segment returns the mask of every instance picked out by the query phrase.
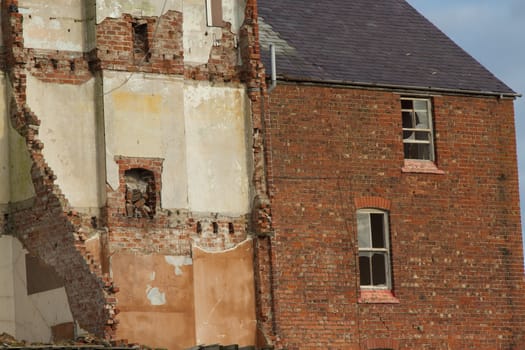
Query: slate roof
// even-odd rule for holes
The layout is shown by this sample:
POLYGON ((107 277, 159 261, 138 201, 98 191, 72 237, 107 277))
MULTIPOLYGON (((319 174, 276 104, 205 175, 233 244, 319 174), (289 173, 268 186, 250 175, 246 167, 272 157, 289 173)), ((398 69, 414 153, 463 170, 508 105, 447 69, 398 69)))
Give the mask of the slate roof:
POLYGON ((420 88, 439 90, 456 90, 496 94, 515 95, 514 91, 497 78, 463 50, 404 0, 258 0, 260 37, 262 58, 269 77, 270 71, 268 45, 272 41, 276 46, 277 78, 287 80, 420 88))

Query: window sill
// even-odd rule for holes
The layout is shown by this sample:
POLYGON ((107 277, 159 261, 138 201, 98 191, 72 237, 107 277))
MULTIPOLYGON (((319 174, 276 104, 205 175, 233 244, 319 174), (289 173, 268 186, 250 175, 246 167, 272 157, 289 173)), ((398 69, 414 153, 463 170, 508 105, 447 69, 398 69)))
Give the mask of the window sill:
POLYGON ((434 162, 428 160, 406 159, 404 161, 404 165, 401 169, 403 173, 418 173, 439 174, 446 174, 443 170, 438 169, 434 162))
POLYGON ((399 300, 393 294, 391 290, 371 290, 361 289, 359 298, 357 303, 370 304, 400 304, 399 300))

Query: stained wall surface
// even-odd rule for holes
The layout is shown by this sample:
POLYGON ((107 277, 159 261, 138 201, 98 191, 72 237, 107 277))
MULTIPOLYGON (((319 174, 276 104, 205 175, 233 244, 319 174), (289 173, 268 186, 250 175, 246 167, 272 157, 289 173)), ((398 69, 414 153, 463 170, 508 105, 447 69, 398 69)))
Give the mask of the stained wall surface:
POLYGON ((57 182, 73 207, 80 208, 98 208, 103 205, 104 198, 101 194, 101 187, 105 181, 99 178, 99 170, 102 165, 98 163, 97 124, 95 109, 95 78, 91 79, 85 83, 80 85, 47 83, 27 74, 27 102, 31 109, 42 121, 39 131, 39 136, 44 144, 43 153, 47 162, 57 177, 57 182))
MULTIPOLYGON (((114 291, 98 290, 92 293, 72 292, 71 286, 91 286, 102 280, 102 272, 110 271, 118 289, 119 326, 104 335, 171 349, 189 348, 198 341, 251 344, 255 342, 255 306, 251 242, 223 252, 246 239, 251 199, 251 137, 250 106, 245 86, 239 82, 240 61, 237 43, 245 6, 245 0, 223 0, 224 27, 207 27, 205 2, 192 0, 145 1, 61 0, 52 2, 19 0, 19 13, 12 15, 15 31, 21 30, 25 50, 15 59, 28 61, 13 68, 18 74, 11 77, 17 89, 0 86, 8 97, 15 96, 21 103, 17 111, 21 130, 29 124, 35 131, 27 140, 10 127, 5 112, 0 120, 0 183, 10 184, 0 188, 0 206, 12 202, 16 217, 49 215, 34 229, 43 235, 27 236, 26 246, 43 247, 38 241, 50 229, 66 243, 62 261, 86 262, 85 274, 68 285, 73 313, 77 317, 82 307, 77 301, 94 295, 106 297, 92 301, 102 312, 91 312, 87 324, 98 332, 106 323, 97 328, 95 319, 106 317, 115 303, 114 291), (135 163, 145 168, 154 163, 156 206, 156 216, 141 221, 124 213, 123 165, 132 169, 135 163), (136 60, 136 23, 147 23, 147 39, 152 59, 136 60), (194 267, 190 254, 192 243, 207 247, 217 253, 199 252, 198 274, 194 267), (226 325, 204 320, 206 312, 227 319, 226 325), (195 286, 222 291, 195 295, 195 286), (208 270, 222 278, 194 283, 195 278, 208 280, 208 270), (50 192, 50 197, 35 199, 35 185, 39 193, 50 192), (45 212, 49 198, 54 206, 52 212, 45 212), (95 52, 95 37, 101 46, 95 52), (115 27, 124 30, 115 35, 115 27), (147 243, 136 237, 147 237, 147 243)), ((4 323, 15 335, 29 340, 49 341, 53 327, 73 320, 64 287, 27 295, 24 254, 17 240, 9 251, 14 262, 7 279, 14 281, 2 291, 4 305, 13 311, 4 323)), ((56 263, 54 257, 35 250, 52 263, 56 263)), ((23 236, 28 228, 17 222, 23 236)))
POLYGON ((253 242, 249 240, 226 252, 207 252, 198 248, 193 249, 194 273, 195 316, 196 344, 212 344, 218 342, 222 344, 238 344, 242 346, 254 345, 256 341, 255 337, 256 331, 255 301, 253 263, 253 242))
POLYGON ((114 280, 121 288, 118 296, 120 313, 118 317, 119 323, 117 337, 127 339, 131 342, 146 342, 148 346, 163 347, 175 350, 189 348, 195 344, 193 279, 193 265, 191 257, 177 256, 152 255, 142 256, 116 253, 112 258, 112 272, 114 280))
POLYGON ((194 249, 193 258, 188 256, 172 256, 157 254, 139 256, 125 253, 116 253, 111 257, 112 274, 115 282, 121 289, 118 295, 120 313, 118 317, 119 323, 117 337, 127 339, 132 342, 145 342, 150 346, 162 346, 171 349, 185 349, 197 344, 230 344, 251 345, 255 344, 255 312, 252 241, 248 240, 234 248, 223 252, 207 252, 198 248, 194 249))
POLYGON ((0 311, 0 330, 1 330, 10 334, 15 334, 16 330, 15 307, 15 293, 14 280, 13 257, 13 238, 9 236, 4 235, 0 237, 0 279, 3 283, 0 283, 0 311))
MULTIPOLYGON (((0 74, 0 96, 3 98, 0 98, 0 213, 4 212, 6 206, 10 199, 9 172, 9 133, 10 123, 7 109, 5 95, 6 97, 6 83, 4 74, 0 74)), ((2 232, 0 228, 0 233, 2 232)))
POLYGON ((0 288, 0 331, 9 333, 19 339, 35 342, 48 342, 52 341, 51 327, 55 325, 73 321, 67 298, 66 292, 63 287, 28 295, 25 259, 26 252, 19 241, 11 236, 1 236, 0 241, 0 275, 3 279, 0 288))
POLYGON ((166 208, 188 208, 185 132, 184 118, 183 81, 181 77, 139 73, 130 76, 131 73, 104 71, 104 101, 106 148, 106 162, 108 183, 114 189, 118 188, 119 181, 118 167, 114 156, 163 158, 162 188, 162 206, 166 208))
POLYGON ((23 14, 24 20, 24 45, 28 48, 51 50, 82 51, 89 51, 93 46, 93 42, 89 43, 86 27, 94 25, 94 18, 90 18, 86 16, 86 8, 90 0, 57 0, 51 1, 29 0, 19 0, 19 12, 23 14))
POLYGON ((190 209, 195 211, 208 212, 223 212, 237 214, 243 214, 249 212, 249 190, 247 140, 246 118, 248 118, 248 107, 244 88, 218 87, 202 83, 194 84, 186 83, 184 93, 185 99, 184 104, 186 131, 186 141, 188 165, 188 193, 190 209))

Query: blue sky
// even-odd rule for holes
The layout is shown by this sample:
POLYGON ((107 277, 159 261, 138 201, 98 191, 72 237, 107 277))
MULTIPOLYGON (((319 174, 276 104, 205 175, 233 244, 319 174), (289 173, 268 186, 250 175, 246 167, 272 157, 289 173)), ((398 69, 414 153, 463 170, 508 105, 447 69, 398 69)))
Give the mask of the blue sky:
POLYGON ((406 0, 415 8, 500 79, 517 92, 524 95, 515 101, 515 108, 516 130, 520 179, 521 214, 523 226, 525 216, 525 0, 406 0))

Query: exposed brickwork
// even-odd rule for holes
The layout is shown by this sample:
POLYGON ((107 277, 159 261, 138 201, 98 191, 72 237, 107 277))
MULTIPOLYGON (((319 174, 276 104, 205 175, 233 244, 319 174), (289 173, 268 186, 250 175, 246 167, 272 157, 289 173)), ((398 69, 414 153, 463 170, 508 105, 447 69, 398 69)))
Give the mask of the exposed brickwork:
POLYGON ((117 156, 116 161, 119 166, 119 179, 120 185, 117 190, 108 189, 108 197, 106 214, 109 231, 109 248, 111 252, 122 251, 147 254, 156 253, 171 255, 191 255, 191 248, 192 244, 211 250, 223 250, 234 246, 247 238, 248 217, 244 216, 233 217, 216 214, 193 213, 182 209, 163 209, 161 197, 162 175, 162 159, 155 158, 129 157, 117 156), (131 169, 145 169, 154 173, 156 194, 157 199, 154 217, 128 217, 125 206, 126 199, 126 185, 125 172, 131 169))
POLYGON ((111 337, 113 329, 114 304, 113 287, 110 278, 102 275, 100 267, 91 257, 85 246, 86 237, 96 233, 92 228, 82 224, 90 221, 71 210, 67 200, 55 183, 56 177, 46 162, 42 151, 44 146, 38 138, 40 121, 26 104, 26 77, 25 72, 27 53, 24 49, 22 15, 17 12, 18 0, 3 1, 2 14, 3 39, 7 49, 7 74, 14 89, 11 99, 11 124, 26 140, 27 147, 32 163, 31 176, 36 195, 31 206, 23 208, 12 208, 9 217, 10 233, 18 237, 30 254, 37 256, 44 262, 53 267, 64 280, 72 314, 82 327, 100 336, 111 337))
POLYGON ((26 60, 26 68, 30 71, 32 75, 45 82, 67 84, 81 84, 94 77, 91 70, 96 61, 92 53, 83 53, 64 51, 27 49, 25 54, 29 59, 26 60))
POLYGON ((221 33, 221 39, 212 47, 208 61, 206 64, 195 66, 186 65, 184 74, 186 79, 197 80, 204 80, 226 82, 238 82, 240 79, 240 64, 238 61, 238 42, 236 36, 231 30, 231 23, 225 21, 221 33))
POLYGON ((105 69, 127 71, 133 72, 137 71, 150 73, 179 74, 184 74, 182 35, 182 13, 175 11, 168 11, 160 17, 148 17, 134 18, 126 13, 119 18, 107 18, 96 26, 97 45, 97 56, 100 61, 100 68, 105 69), (134 52, 134 33, 133 24, 147 24, 147 54, 134 52))
POLYGON ((400 95, 394 92, 280 84, 269 97, 269 114, 273 123, 266 126, 272 141, 272 224, 276 234, 264 247, 272 253, 259 264, 260 280, 270 279, 274 289, 273 300, 264 299, 259 319, 265 329, 276 330, 277 348, 298 349, 370 349, 380 347, 399 349, 524 349, 525 313, 522 248, 512 101, 493 97, 457 96, 437 96, 433 98, 437 164, 442 174, 404 173, 400 95), (359 270, 357 263, 356 209, 370 206, 389 210, 393 290, 398 303, 360 303, 359 270))
POLYGON ((268 346, 279 346, 279 339, 276 335, 275 311, 273 299, 274 295, 273 291, 274 285, 273 281, 274 271, 272 243, 273 230, 272 223, 272 209, 270 205, 268 184, 271 180, 268 175, 271 171, 271 163, 267 160, 268 153, 264 150, 271 145, 271 134, 265 131, 270 122, 269 116, 266 112, 268 108, 267 102, 264 97, 267 93, 264 67, 261 62, 257 4, 257 0, 248 0, 246 4, 244 22, 240 29, 239 46, 243 64, 241 73, 242 81, 246 83, 251 104, 251 111, 253 131, 252 138, 252 148, 254 165, 252 183, 255 189, 255 197, 252 207, 251 230, 257 237, 254 241, 254 264, 257 319, 258 323, 257 344, 261 347, 268 346))
POLYGON ((391 206, 391 201, 387 199, 379 197, 365 196, 367 197, 358 197, 354 198, 354 202, 355 206, 356 209, 367 208, 373 208, 386 210, 390 210, 391 206))

